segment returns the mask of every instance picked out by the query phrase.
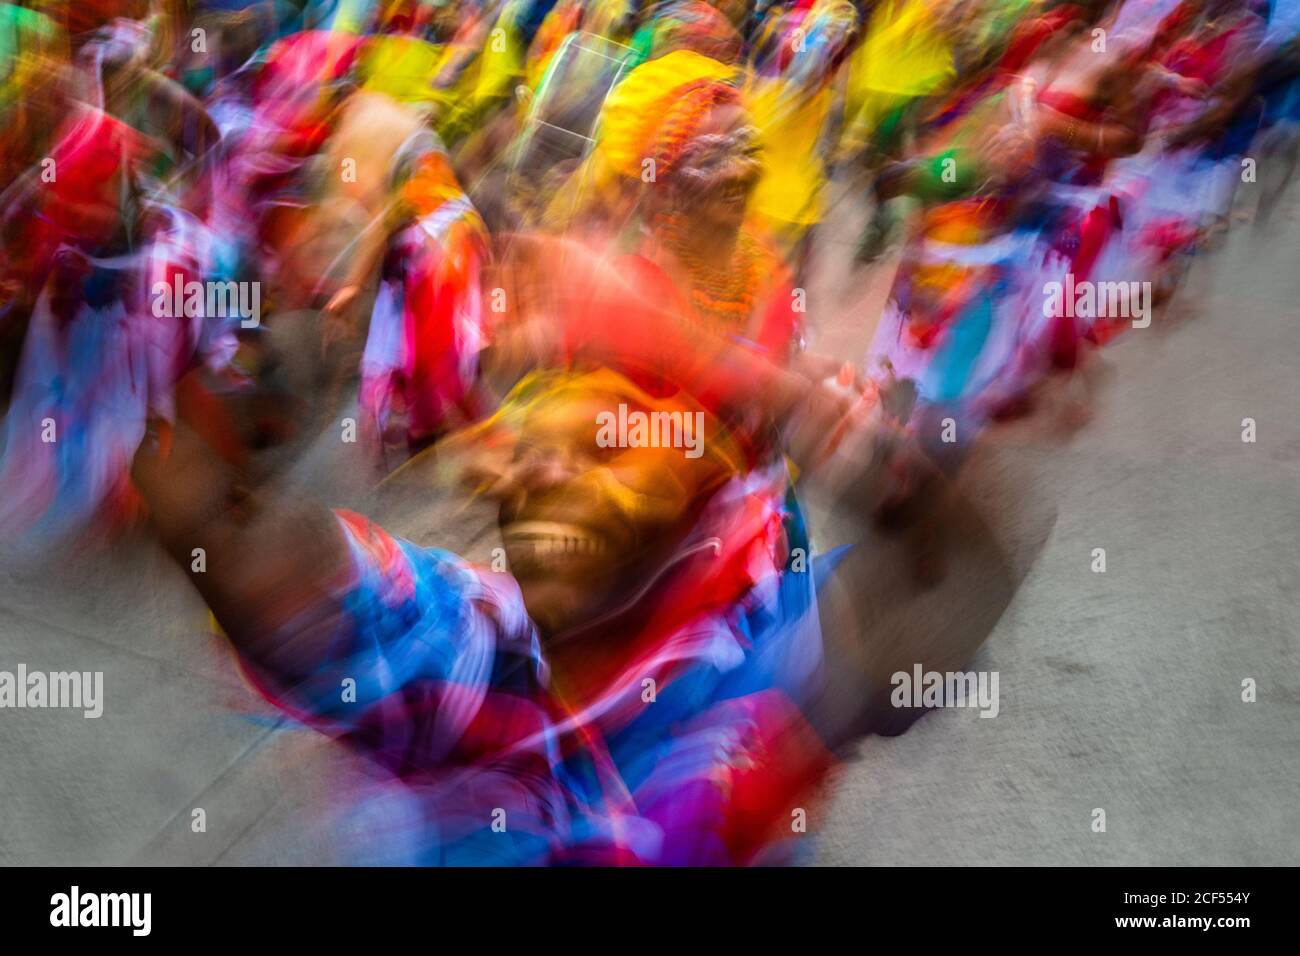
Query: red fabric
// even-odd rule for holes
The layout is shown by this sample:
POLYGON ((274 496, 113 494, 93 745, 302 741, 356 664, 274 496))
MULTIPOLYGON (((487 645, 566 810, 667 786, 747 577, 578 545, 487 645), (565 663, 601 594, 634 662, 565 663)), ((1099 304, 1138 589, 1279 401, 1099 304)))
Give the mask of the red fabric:
POLYGON ((813 814, 810 798, 835 765, 835 759, 791 700, 775 690, 730 701, 727 706, 737 711, 743 711, 753 732, 745 763, 729 767, 730 799, 727 803, 723 836, 734 864, 745 865, 762 861, 755 858, 769 847, 795 835, 796 811, 803 811, 805 818, 813 814))
POLYGON ((121 176, 144 151, 144 142, 135 129, 98 110, 84 109, 67 121, 61 129, 50 156, 54 161, 55 180, 47 185, 44 211, 48 220, 67 233, 78 238, 96 238, 88 233, 99 231, 103 227, 97 218, 111 211, 119 211, 121 176))
POLYGON ((1023 22, 1014 30, 998 67, 1000 73, 1015 73, 1023 69, 1033 58, 1043 43, 1072 22, 1082 18, 1084 12, 1081 7, 1071 4, 1065 4, 1041 16, 1023 22))
MULTIPOLYGON (((1115 223, 1115 216, 1110 205, 1096 207, 1087 213, 1078 227, 1078 248, 1072 260, 1070 271, 1078 282, 1088 280, 1098 257, 1112 233, 1115 223)), ((1052 348, 1053 362, 1058 368, 1071 369, 1077 367, 1080 357, 1080 345, 1081 336, 1077 318, 1069 315, 1070 309, 1062 309, 1061 314, 1053 320, 1052 348)))

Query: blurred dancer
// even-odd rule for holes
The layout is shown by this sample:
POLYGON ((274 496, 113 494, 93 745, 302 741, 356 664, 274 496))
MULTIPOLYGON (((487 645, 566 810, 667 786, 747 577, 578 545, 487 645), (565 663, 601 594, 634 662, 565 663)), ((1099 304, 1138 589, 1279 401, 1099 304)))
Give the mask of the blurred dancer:
POLYGON ((830 750, 886 685, 884 674, 862 673, 855 702, 835 719, 816 717, 826 667, 847 673, 825 655, 816 602, 817 567, 795 563, 778 508, 781 475, 747 466, 746 433, 724 427, 686 392, 656 398, 609 370, 540 373, 521 381, 493 418, 441 447, 439 454, 497 500, 511 576, 472 566, 444 550, 418 548, 353 513, 331 513, 306 501, 240 496, 229 472, 184 428, 166 451, 145 441, 134 472, 168 549, 180 557, 204 546, 209 570, 193 578, 255 681, 278 706, 372 759, 387 771, 406 811, 390 820, 373 858, 413 863, 753 864, 791 861, 819 784, 834 765, 830 750), (600 440, 601 412, 700 422, 698 456, 677 447, 600 440))
POLYGON ((179 206, 141 193, 137 176, 149 153, 141 134, 106 114, 83 108, 67 123, 52 152, 58 179, 15 200, 19 208, 6 211, 26 225, 8 248, 26 250, 20 269, 34 305, 5 422, 6 441, 0 463, 0 478, 7 490, 0 517, 6 535, 30 533, 46 537, 80 534, 99 522, 118 527, 136 516, 136 499, 129 478, 130 458, 143 436, 147 418, 168 422, 174 417, 173 382, 189 367, 205 362, 218 369, 230 359, 224 324, 156 308, 158 282, 170 288, 179 274, 186 282, 203 275, 203 225, 179 206))
POLYGON ((361 366, 360 405, 379 440, 417 449, 449 429, 449 415, 464 421, 476 417, 473 395, 483 334, 480 276, 488 240, 481 220, 460 187, 437 136, 386 98, 360 93, 347 102, 327 151, 330 166, 354 158, 359 168, 355 192, 371 217, 352 252, 348 275, 326 308, 332 315, 345 311, 377 271, 379 284, 370 314, 361 366), (384 186, 372 188, 376 170, 384 171, 384 186))
POLYGON ((788 264, 801 276, 806 270, 812 229, 823 217, 827 166, 824 158, 835 135, 835 78, 852 45, 859 18, 852 4, 839 0, 820 0, 805 10, 801 6, 767 18, 755 43, 754 72, 745 96, 762 150, 764 170, 750 203, 754 214, 764 220, 783 249, 788 264))

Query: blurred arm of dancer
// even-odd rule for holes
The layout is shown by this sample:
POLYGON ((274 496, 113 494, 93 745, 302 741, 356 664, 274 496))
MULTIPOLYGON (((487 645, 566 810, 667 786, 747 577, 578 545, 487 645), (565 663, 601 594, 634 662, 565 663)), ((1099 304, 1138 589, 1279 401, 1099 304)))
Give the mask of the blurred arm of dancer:
POLYGON ((182 567, 237 650, 262 666, 288 673, 323 654, 334 630, 330 623, 339 615, 338 586, 346 580, 348 561, 347 543, 331 511, 311 498, 247 490, 237 469, 218 453, 204 431, 199 373, 193 372, 178 385, 178 416, 174 426, 154 422, 133 461, 132 479, 149 506, 151 520, 162 545, 182 567), (289 646, 272 639, 294 621, 292 642, 289 646), (203 548, 206 570, 195 571, 193 557, 196 549, 203 548))
POLYGON ((1083 121, 1048 107, 1040 106, 1036 118, 1040 135, 1054 138, 1069 147, 1080 149, 1101 157, 1116 157, 1130 155, 1139 151, 1143 141, 1142 133, 1132 125, 1117 121, 1095 122, 1083 121))
MULTIPOLYGON (((184 569, 241 657, 283 691, 318 677, 326 663, 337 661, 340 646, 368 646, 382 637, 359 629, 370 626, 357 618, 356 592, 375 574, 387 574, 392 560, 399 580, 404 555, 391 551, 391 539, 380 530, 368 538, 333 512, 307 496, 246 489, 238 470, 217 454, 202 431, 201 404, 190 400, 193 379, 180 384, 176 426, 155 426, 135 456, 132 476, 147 505, 161 544, 184 569), (206 559, 201 566, 193 558, 200 547, 206 559)), ((672 553, 693 526, 694 505, 704 489, 690 477, 696 462, 673 448, 615 450, 614 458, 563 471, 533 468, 528 457, 502 471, 502 483, 518 490, 501 494, 503 534, 510 549, 509 523, 536 525, 543 519, 601 530, 609 544, 594 566, 574 579, 563 562, 553 567, 526 550, 517 569, 511 552, 511 569, 523 590, 528 613, 549 634, 598 617, 597 611, 626 600, 647 579, 634 562, 647 554, 672 553), (622 518, 610 518, 632 501, 644 503, 622 518)), ((564 400, 531 417, 522 450, 559 442, 574 463, 590 451, 593 419, 587 404, 564 400)), ((435 560, 456 563, 459 559, 446 555, 435 560)))
POLYGON ((651 272, 630 276, 626 262, 608 258, 572 240, 522 235, 510 238, 508 250, 485 281, 485 297, 498 292, 505 310, 483 358, 486 375, 500 388, 507 388, 532 369, 586 364, 635 369, 662 375, 692 394, 712 396, 718 404, 757 410, 780 423, 797 408, 815 421, 831 424, 848 409, 848 399, 820 383, 840 369, 840 362, 795 352, 789 361, 739 340, 678 319, 669 288, 640 282, 655 279, 651 272))
POLYGON ((1255 81, 1258 74, 1258 65, 1252 62, 1241 64, 1211 90, 1207 87, 1205 93, 1205 108, 1199 116, 1167 135, 1166 141, 1170 147, 1177 148, 1215 137, 1239 115, 1242 108, 1255 89, 1255 81))

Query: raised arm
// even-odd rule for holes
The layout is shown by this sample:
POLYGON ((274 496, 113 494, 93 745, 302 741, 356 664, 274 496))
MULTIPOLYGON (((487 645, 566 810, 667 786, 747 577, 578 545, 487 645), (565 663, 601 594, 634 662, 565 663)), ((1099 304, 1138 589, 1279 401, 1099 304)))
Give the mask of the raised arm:
POLYGON ((134 460, 132 477, 147 504, 161 543, 186 572, 239 653, 277 671, 296 672, 320 657, 338 622, 340 607, 337 595, 348 575, 348 545, 332 512, 310 498, 281 496, 269 491, 249 492, 236 468, 214 450, 205 403, 211 401, 197 380, 197 373, 191 373, 178 387, 178 419, 175 425, 154 421, 134 460), (292 646, 277 638, 292 631, 292 646))

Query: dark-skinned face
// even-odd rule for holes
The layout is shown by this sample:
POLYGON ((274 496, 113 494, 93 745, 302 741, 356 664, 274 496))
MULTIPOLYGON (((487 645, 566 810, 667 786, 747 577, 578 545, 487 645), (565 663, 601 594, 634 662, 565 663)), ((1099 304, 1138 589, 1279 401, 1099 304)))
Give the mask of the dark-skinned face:
POLYGON ((729 472, 711 454, 689 459, 681 447, 639 448, 601 447, 597 442, 598 416, 626 402, 632 412, 642 407, 626 396, 565 390, 531 405, 497 468, 489 493, 498 500, 500 527, 510 568, 520 586, 528 611, 545 636, 555 635, 629 602, 670 556, 690 530, 697 507, 729 472))

